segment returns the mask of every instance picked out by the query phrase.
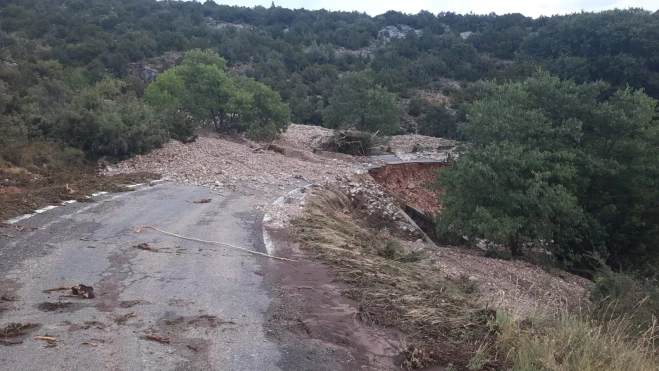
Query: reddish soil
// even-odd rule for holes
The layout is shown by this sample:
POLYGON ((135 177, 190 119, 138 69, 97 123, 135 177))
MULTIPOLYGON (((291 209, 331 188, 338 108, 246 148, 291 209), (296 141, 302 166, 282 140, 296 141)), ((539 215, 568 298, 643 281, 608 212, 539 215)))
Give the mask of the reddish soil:
POLYGON ((125 174, 110 176, 99 175, 93 166, 55 171, 45 174, 36 174, 14 168, 4 169, 0 168, 0 222, 15 216, 27 213, 48 205, 58 204, 64 201, 75 199, 81 201, 90 201, 86 196, 99 191, 108 191, 112 192, 129 191, 125 186, 150 180, 159 179, 158 175, 149 173, 125 174))
MULTIPOLYGON (((269 311, 269 326, 274 333, 283 330, 290 331, 304 343, 331 349, 335 357, 322 366, 316 364, 312 368, 316 370, 372 370, 384 371, 401 369, 395 365, 402 359, 401 351, 407 335, 395 329, 388 329, 367 325, 359 319, 360 310, 357 302, 342 295, 342 291, 349 286, 335 281, 330 274, 326 265, 311 261, 295 246, 289 242, 287 249, 277 252, 278 256, 295 259, 295 262, 280 262, 265 267, 265 277, 270 284, 277 288, 278 293, 269 311), (330 366, 337 358, 341 361, 330 366)), ((277 240, 287 240, 286 233, 273 236, 277 240)))
POLYGON ((374 169, 370 171, 371 176, 388 190, 415 208, 430 215, 434 215, 441 211, 441 207, 437 202, 437 194, 435 190, 429 187, 435 182, 437 176, 436 173, 438 169, 448 165, 443 163, 406 163, 402 164, 390 165, 374 169))

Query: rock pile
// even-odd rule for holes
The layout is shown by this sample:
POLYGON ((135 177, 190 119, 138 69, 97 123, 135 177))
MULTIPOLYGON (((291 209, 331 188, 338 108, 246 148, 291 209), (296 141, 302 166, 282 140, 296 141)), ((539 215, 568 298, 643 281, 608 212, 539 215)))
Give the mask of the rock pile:
POLYGON ((457 145, 456 141, 447 139, 427 136, 414 134, 409 134, 403 135, 392 136, 388 144, 391 151, 396 154, 408 154, 426 152, 432 152, 445 151, 449 150, 457 145))
POLYGON ((310 150, 318 149, 324 146, 322 145, 332 138, 334 134, 334 130, 316 126, 307 125, 291 124, 285 133, 283 133, 276 143, 310 150))
POLYGON ((106 170, 109 174, 142 172, 146 171, 158 173, 168 179, 194 185, 199 185, 222 189, 226 188, 235 189, 239 186, 248 186, 255 189, 269 189, 271 185, 280 186, 297 184, 303 181, 318 184, 333 182, 337 176, 345 176, 365 171, 367 165, 338 159, 331 159, 310 153, 283 147, 283 154, 268 150, 264 150, 263 146, 253 143, 237 143, 210 135, 188 144, 172 141, 168 143, 162 148, 155 150, 148 154, 134 157, 106 170))

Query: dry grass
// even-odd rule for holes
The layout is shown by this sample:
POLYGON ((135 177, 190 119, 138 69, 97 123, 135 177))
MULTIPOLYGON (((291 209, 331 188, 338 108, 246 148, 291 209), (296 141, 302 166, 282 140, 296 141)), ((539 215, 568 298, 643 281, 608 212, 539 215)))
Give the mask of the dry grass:
POLYGON ((376 223, 363 212, 363 200, 353 200, 337 188, 318 189, 307 200, 306 215, 293 221, 298 242, 315 258, 328 264, 337 279, 350 285, 343 293, 359 302, 361 320, 372 325, 395 326, 410 335, 407 346, 400 351, 404 357, 403 366, 409 369, 438 364, 453 370, 507 370, 602 371, 609 370, 634 371, 659 370, 659 356, 655 346, 657 323, 653 322, 647 331, 640 332, 632 313, 627 317, 601 317, 568 310, 568 305, 559 308, 543 305, 533 300, 514 308, 525 307, 524 311, 482 309, 480 295, 468 278, 448 278, 432 261, 433 254, 410 256, 404 253, 397 241, 375 228, 387 223, 376 223))
POLYGON ((565 309, 546 313, 537 312, 535 318, 520 319, 515 316, 499 312, 498 320, 500 327, 498 338, 500 349, 515 365, 513 370, 518 371, 543 370, 568 371, 602 371, 606 370, 627 371, 642 371, 659 370, 659 355, 655 346, 657 324, 655 320, 648 330, 634 334, 635 327, 629 317, 612 319, 604 322, 597 321, 586 315, 572 313, 565 309))
POLYGON ((361 320, 372 325, 395 326, 412 335, 410 347, 401 350, 405 355, 404 367, 421 368, 434 364, 448 365, 452 364, 459 369, 467 369, 471 358, 480 351, 483 364, 492 364, 496 350, 489 346, 495 340, 490 334, 495 315, 493 311, 481 309, 473 305, 476 293, 461 282, 445 280, 431 263, 418 255, 404 254, 395 239, 387 237, 366 223, 367 218, 360 214, 363 205, 357 200, 352 200, 337 188, 318 190, 308 199, 306 216, 293 221, 300 244, 316 258, 328 264, 336 278, 351 285, 343 294, 359 302, 361 320))

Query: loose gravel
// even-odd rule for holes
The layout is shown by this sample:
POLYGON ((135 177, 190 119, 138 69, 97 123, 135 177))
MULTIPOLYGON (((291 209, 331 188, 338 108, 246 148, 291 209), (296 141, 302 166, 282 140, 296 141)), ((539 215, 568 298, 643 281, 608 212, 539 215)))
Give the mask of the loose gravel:
POLYGON ((171 141, 161 148, 144 155, 137 156, 107 169, 107 174, 131 173, 148 171, 158 173, 167 179, 194 185, 206 186, 216 189, 236 189, 242 186, 263 190, 276 186, 296 185, 302 182, 324 184, 332 182, 336 177, 365 172, 370 164, 357 161, 347 161, 343 159, 329 158, 307 151, 279 146, 283 153, 265 149, 265 146, 250 142, 237 143, 212 135, 198 138, 195 142, 186 144, 176 141, 171 141))

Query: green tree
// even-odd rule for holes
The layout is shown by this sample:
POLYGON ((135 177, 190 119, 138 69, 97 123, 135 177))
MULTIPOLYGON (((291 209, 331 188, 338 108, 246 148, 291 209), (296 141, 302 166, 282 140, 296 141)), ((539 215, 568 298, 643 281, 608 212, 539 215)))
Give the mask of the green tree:
POLYGON ((180 65, 171 68, 160 74, 156 80, 146 88, 144 96, 148 102, 169 112, 185 111, 199 122, 213 122, 218 131, 236 130, 240 132, 245 132, 256 139, 271 140, 277 137, 290 124, 290 111, 279 95, 267 86, 252 79, 240 76, 231 78, 225 74, 226 64, 225 60, 212 51, 193 50, 186 53, 180 65))
POLYGON ((63 110, 62 116, 58 121, 53 131, 56 136, 64 142, 87 153, 91 157, 108 156, 122 158, 147 152, 163 144, 167 137, 167 128, 158 120, 151 107, 139 100, 134 96, 121 94, 122 83, 117 80, 105 79, 92 87, 85 89, 70 102, 63 110))
POLYGON ((451 139, 461 139, 461 135, 458 129, 457 116, 457 112, 451 112, 449 109, 442 105, 430 106, 419 122, 419 133, 425 135, 451 139))
POLYGON ((220 56, 210 51, 192 50, 185 54, 181 64, 167 70, 158 76, 156 80, 146 88, 144 97, 150 104, 163 109, 167 108, 185 111, 199 121, 213 122, 217 130, 223 129, 226 107, 234 90, 231 80, 225 73, 226 63, 220 56))
POLYGON ((286 130, 290 123, 291 117, 291 112, 288 106, 282 102, 281 98, 278 93, 274 91, 267 86, 253 79, 242 76, 237 76, 233 78, 233 83, 236 88, 228 106, 228 112, 230 112, 230 123, 236 127, 241 131, 245 131, 249 136, 255 139, 267 141, 276 139, 280 133, 286 130))
POLYGON ((470 144, 464 147, 456 163, 440 172, 438 185, 444 192, 439 198, 445 209, 437 218, 437 229, 442 235, 466 236, 471 240, 482 239, 509 246, 516 254, 525 243, 551 247, 558 257, 568 263, 584 265, 588 254, 597 253, 607 257, 607 263, 620 267, 641 267, 645 263, 659 260, 659 246, 655 242, 659 236, 659 211, 656 206, 659 166, 656 160, 659 156, 659 124, 655 118, 657 102, 640 91, 623 89, 608 97, 608 85, 600 82, 579 85, 572 81, 563 81, 546 73, 538 73, 524 82, 487 85, 482 99, 470 106, 468 120, 460 129, 470 144))
POLYGON ((385 135, 394 134, 400 130, 400 111, 396 103, 396 95, 374 83, 373 74, 369 71, 347 73, 335 87, 329 102, 329 106, 324 109, 322 113, 325 124, 330 127, 335 129, 351 127, 364 131, 374 132, 378 131, 385 135))
POLYGON ((561 183, 573 181, 577 170, 570 163, 572 156, 566 153, 556 154, 526 147, 512 142, 503 141, 493 143, 481 148, 468 151, 452 166, 441 172, 437 185, 446 192, 439 198, 443 208, 437 219, 437 230, 442 236, 467 237, 471 243, 483 238, 489 244, 508 246, 513 255, 521 255, 523 246, 529 244, 546 245, 561 228, 560 222, 579 223, 582 212, 575 196, 561 183))

